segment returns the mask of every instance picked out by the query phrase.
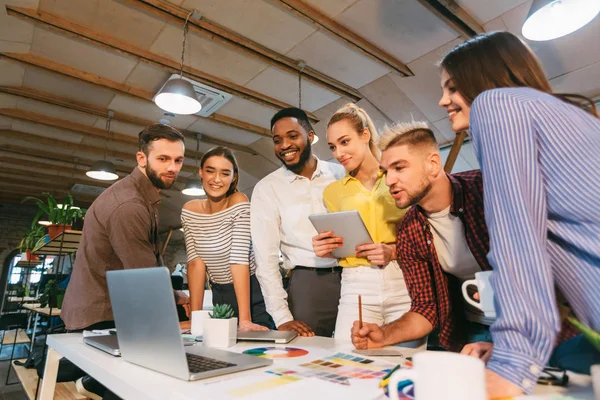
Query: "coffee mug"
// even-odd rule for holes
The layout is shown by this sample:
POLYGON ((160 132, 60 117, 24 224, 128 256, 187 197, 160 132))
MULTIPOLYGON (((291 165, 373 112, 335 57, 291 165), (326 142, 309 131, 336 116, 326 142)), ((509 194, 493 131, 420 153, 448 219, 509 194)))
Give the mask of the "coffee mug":
POLYGON ((413 369, 399 369, 390 376, 388 388, 390 400, 399 400, 398 383, 410 379, 414 385, 414 399, 420 400, 460 399, 465 400, 486 400, 485 375, 485 366, 483 361, 477 358, 456 353, 427 351, 418 353, 413 356, 413 369))
POLYGON ((191 334, 197 336, 203 336, 203 319, 210 318, 209 313, 211 311, 205 310, 195 310, 197 311, 192 311, 191 316, 191 334))
POLYGON ((475 273, 475 279, 467 280, 463 282, 462 287, 463 296, 469 304, 483 311, 485 317, 496 318, 496 314, 494 306, 494 293, 489 280, 493 271, 483 271, 475 273), (477 287, 479 295, 480 301, 478 302, 472 299, 468 294, 467 289, 469 285, 473 285, 477 287))

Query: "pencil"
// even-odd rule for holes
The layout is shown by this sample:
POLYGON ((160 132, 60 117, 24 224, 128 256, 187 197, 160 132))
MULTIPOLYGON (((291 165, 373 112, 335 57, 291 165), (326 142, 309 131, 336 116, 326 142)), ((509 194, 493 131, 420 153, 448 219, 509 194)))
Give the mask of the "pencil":
POLYGON ((361 295, 358 295, 358 303, 359 321, 359 329, 362 329, 363 325, 362 316, 362 302, 361 295))

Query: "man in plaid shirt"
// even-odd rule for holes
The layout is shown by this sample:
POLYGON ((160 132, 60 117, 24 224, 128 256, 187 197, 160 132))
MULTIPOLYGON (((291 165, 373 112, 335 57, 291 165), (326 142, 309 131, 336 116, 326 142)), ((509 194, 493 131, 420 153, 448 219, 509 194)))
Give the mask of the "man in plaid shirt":
MULTIPOLYGON (((488 361, 493 347, 488 327, 494 322, 485 317, 481 311, 468 305, 462 297, 461 286, 463 281, 473 278, 475 273, 492 269, 486 257, 489 250, 489 238, 484 215, 482 172, 478 170, 449 175, 444 172, 438 147, 433 133, 425 123, 412 122, 398 125, 384 129, 379 144, 382 151, 381 167, 386 175, 386 183, 399 208, 413 207, 407 213, 398 227, 397 240, 397 259, 402 269, 412 301, 411 310, 394 322, 380 327, 375 324, 364 324, 362 330, 356 321, 352 331, 352 343, 359 349, 374 348, 422 338, 437 329, 439 333, 439 344, 446 349, 478 357, 488 361)), ((573 333, 572 329, 563 330, 561 338, 570 337, 573 333)))

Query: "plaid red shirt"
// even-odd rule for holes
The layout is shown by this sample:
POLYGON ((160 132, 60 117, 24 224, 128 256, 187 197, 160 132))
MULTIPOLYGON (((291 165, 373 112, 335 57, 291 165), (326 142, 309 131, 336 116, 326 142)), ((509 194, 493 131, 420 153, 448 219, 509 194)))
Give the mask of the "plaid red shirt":
MULTIPOLYGON (((420 314, 426 318, 439 333, 439 344, 450 351, 460 351, 467 341, 466 323, 460 279, 443 271, 438 259, 432 234, 426 217, 419 206, 412 206, 398 226, 397 237, 397 258, 402 270, 412 302, 410 311, 420 314)), ((448 175, 452 187, 453 199, 449 212, 459 217, 463 224, 468 246, 480 268, 485 271, 493 269, 486 258, 489 248, 489 237, 484 215, 483 186, 481 171, 476 170, 448 175)), ((576 334, 574 328, 568 324, 559 335, 559 342, 576 334)))

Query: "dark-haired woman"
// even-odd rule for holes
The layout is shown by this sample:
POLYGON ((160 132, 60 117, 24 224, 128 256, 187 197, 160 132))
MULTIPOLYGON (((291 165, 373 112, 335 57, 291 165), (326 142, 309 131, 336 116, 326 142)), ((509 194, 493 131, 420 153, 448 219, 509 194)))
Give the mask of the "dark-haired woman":
POLYGON ((250 233, 250 203, 245 195, 237 191, 239 176, 237 160, 229 149, 222 147, 215 147, 205 154, 201 160, 199 173, 207 198, 189 201, 184 206, 181 218, 185 239, 188 262, 187 270, 190 293, 191 311, 202 310, 205 283, 207 273, 210 280, 213 294, 213 304, 230 304, 234 310, 241 330, 267 330, 273 326, 272 319, 266 311, 264 301, 260 287, 254 273, 256 268, 250 233))
POLYGON ((495 271, 491 283, 494 290, 498 317, 491 329, 494 346, 487 373, 488 393, 491 397, 505 397, 531 392, 548 361, 561 367, 589 373, 589 365, 600 362, 600 353, 578 335, 555 346, 561 324, 556 293, 562 293, 578 318, 593 329, 600 330, 600 124, 593 103, 582 96, 554 94, 535 55, 515 36, 506 32, 494 32, 473 38, 450 51, 441 62, 443 95, 439 104, 447 110, 454 131, 469 129, 483 176, 486 220, 490 236, 489 260, 495 271))

